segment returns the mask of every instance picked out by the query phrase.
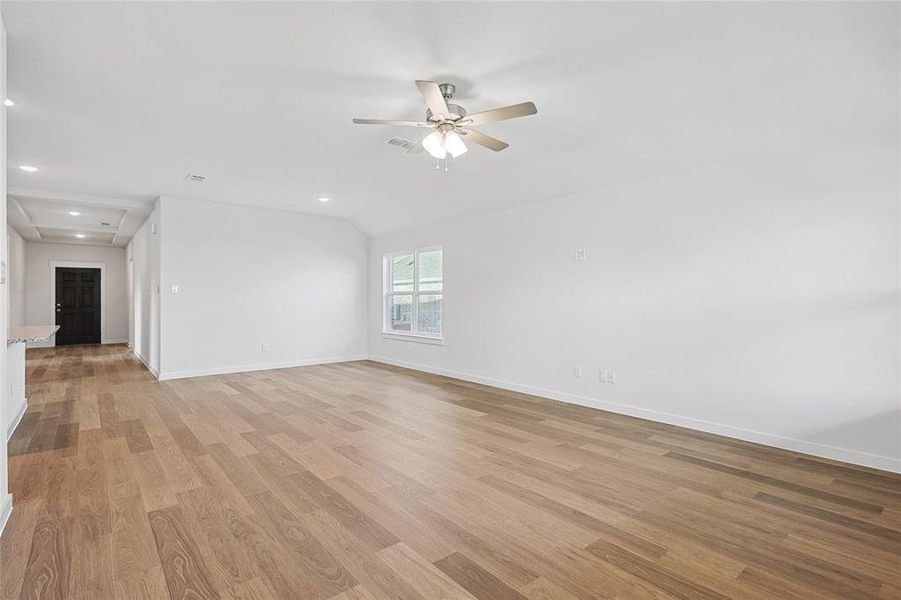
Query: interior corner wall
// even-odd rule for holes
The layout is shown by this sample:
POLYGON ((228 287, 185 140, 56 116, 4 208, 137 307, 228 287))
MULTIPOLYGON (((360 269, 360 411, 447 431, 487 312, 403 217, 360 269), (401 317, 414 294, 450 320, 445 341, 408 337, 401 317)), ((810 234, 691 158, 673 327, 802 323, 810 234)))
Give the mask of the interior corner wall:
POLYGON ((128 347, 134 349, 134 325, 135 321, 134 300, 134 265, 133 246, 130 241, 125 250, 126 252, 126 292, 128 312, 127 335, 127 343, 128 347))
POLYGON ((127 264, 124 277, 132 283, 126 295, 129 308, 127 323, 128 338, 134 352, 156 376, 160 372, 160 296, 159 292, 161 235, 160 218, 160 202, 157 201, 152 212, 130 241, 125 253, 127 264))
POLYGON ((8 262, 7 266, 8 286, 8 321, 10 328, 25 325, 25 280, 26 258, 26 242, 11 226, 7 225, 7 242, 8 262))
POLYGON ((897 181, 892 181, 898 158, 897 145, 876 159, 836 161, 832 177, 852 177, 859 185, 803 191, 817 162, 777 155, 743 165, 743 174, 730 164, 711 166, 375 238, 370 242, 370 359, 884 469, 901 471, 901 409, 898 372, 899 291, 897 181), (382 256, 387 253, 438 245, 444 249, 444 347, 383 338, 382 256), (769 160, 786 162, 782 179, 766 173, 769 160), (616 371, 615 384, 599 382, 600 368, 616 371), (576 249, 587 249, 588 260, 574 260, 576 249), (572 376, 576 366, 583 368, 582 379, 572 376))
POLYGON ((161 202, 162 343, 160 379, 364 359, 367 355, 366 340, 367 238, 347 220, 298 213, 176 198, 162 197, 161 202))
MULTIPOLYGON (((123 343, 127 339, 128 313, 126 280, 126 252, 124 248, 88 245, 35 242, 26 242, 24 257, 24 287, 25 325, 55 325, 56 319, 52 304, 53 279, 52 264, 58 262, 92 265, 99 264, 104 265, 103 295, 101 305, 104 316, 102 335, 102 343, 123 343)), ((29 347, 52 346, 56 343, 52 340, 48 342, 29 343, 29 347)))
MULTIPOLYGON (((12 497, 9 493, 8 482, 7 441, 4 434, 0 438, 0 532, 1 534, 13 509, 12 497)), ((6 165, 7 110, 5 106, 0 106, 0 219, 5 225, 7 208, 6 195, 7 184, 6 165)), ((0 97, 6 98, 7 89, 6 66, 7 51, 6 46, 6 30, 0 15, 0 97)), ((0 292, 0 330, 6 338, 8 332, 8 287, 0 292)), ((7 343, 0 343, 0 390, 7 390, 7 343)), ((8 263, 7 228, 0 229, 0 260, 8 263)), ((0 423, 6 424, 9 418, 4 409, 6 402, 0 402, 0 423)), ((9 286, 5 281, 1 286, 9 286)))

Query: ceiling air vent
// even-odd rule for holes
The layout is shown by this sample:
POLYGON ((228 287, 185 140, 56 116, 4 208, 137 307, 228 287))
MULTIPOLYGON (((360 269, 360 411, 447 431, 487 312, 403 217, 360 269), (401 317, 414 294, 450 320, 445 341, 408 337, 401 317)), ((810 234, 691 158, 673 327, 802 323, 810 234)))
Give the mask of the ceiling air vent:
POLYGON ((189 173, 185 178, 186 181, 192 183, 202 183, 206 181, 207 177, 203 175, 196 173, 189 173))
POLYGON ((417 147, 419 145, 415 142, 404 138, 398 137, 393 137, 387 140, 386 139, 386 144, 393 146, 399 147, 409 151, 417 147))

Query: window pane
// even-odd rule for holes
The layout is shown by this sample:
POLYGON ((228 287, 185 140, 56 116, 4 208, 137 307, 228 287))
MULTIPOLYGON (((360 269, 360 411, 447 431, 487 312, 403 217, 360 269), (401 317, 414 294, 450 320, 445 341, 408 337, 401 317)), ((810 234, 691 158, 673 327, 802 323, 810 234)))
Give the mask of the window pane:
POLYGON ((413 297, 410 295, 397 295, 390 297, 388 322, 390 330, 395 331, 412 332, 412 315, 413 297))
POLYGON ((419 291, 441 291, 443 281, 442 262, 442 249, 430 251, 422 252, 418 254, 419 269, 419 291))
POLYGON ((413 254, 402 255, 391 257, 391 291, 409 292, 413 291, 413 254))
POLYGON ((443 305, 442 295, 432 294, 423 294, 419 296, 418 319, 418 332, 428 334, 441 335, 443 326, 443 305))

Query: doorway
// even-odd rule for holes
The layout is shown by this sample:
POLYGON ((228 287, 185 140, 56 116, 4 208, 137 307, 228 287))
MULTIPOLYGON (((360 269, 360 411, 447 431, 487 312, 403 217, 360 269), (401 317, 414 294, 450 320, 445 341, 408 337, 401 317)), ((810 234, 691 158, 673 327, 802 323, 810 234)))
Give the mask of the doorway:
POLYGON ((99 344, 101 340, 101 268, 62 267, 55 267, 55 307, 56 323, 60 328, 56 335, 56 345, 91 344, 99 344))

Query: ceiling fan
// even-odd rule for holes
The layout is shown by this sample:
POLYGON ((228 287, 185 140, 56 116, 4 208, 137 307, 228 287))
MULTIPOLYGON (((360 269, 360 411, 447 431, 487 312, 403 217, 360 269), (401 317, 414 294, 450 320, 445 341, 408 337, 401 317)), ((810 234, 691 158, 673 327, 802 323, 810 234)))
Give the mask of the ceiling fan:
POLYGON ((470 128, 485 123, 506 120, 536 114, 537 110, 533 102, 527 102, 470 114, 460 106, 450 102, 456 90, 454 84, 417 80, 416 84, 427 105, 427 109, 424 121, 385 120, 379 119, 352 119, 355 124, 404 126, 431 129, 429 133, 407 152, 415 152, 423 148, 435 159, 457 158, 468 151, 464 139, 498 152, 508 147, 507 143, 470 128))

